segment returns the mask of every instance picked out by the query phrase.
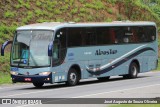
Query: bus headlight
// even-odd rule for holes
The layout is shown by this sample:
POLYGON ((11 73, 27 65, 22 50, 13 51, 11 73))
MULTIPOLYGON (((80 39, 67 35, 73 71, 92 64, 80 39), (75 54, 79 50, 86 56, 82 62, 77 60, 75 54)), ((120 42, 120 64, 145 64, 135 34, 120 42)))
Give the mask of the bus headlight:
POLYGON ((18 73, 14 71, 10 71, 11 75, 18 75, 18 73))
POLYGON ((47 76, 52 72, 42 72, 38 74, 41 76, 47 76))

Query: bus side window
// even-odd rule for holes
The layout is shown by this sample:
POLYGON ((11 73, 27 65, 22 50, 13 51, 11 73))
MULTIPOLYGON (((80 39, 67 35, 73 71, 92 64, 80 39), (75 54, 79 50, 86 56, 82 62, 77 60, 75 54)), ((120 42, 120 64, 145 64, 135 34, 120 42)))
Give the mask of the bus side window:
POLYGON ((133 37, 133 32, 131 27, 127 27, 125 28, 124 39, 124 43, 133 43, 134 42, 133 37))
POLYGON ((114 30, 109 29, 111 28, 105 27, 98 27, 100 28, 96 28, 97 38, 97 45, 107 45, 115 43, 114 40, 115 42, 115 35, 114 30))
POLYGON ((104 44, 108 44, 106 45, 110 44, 114 43, 112 41, 112 37, 111 36, 113 35, 110 34, 110 30, 107 28, 106 27, 103 34, 104 38, 104 44))
POLYGON ((81 39, 82 35, 81 32, 81 28, 68 28, 68 39, 67 37, 68 41, 67 44, 68 42, 68 47, 78 47, 82 45, 81 43, 82 43, 81 39))
POLYGON ((124 31, 122 27, 120 28, 115 28, 115 38, 118 44, 119 42, 119 44, 123 43, 124 31))
POLYGON ((155 40, 156 38, 156 33, 155 35, 156 30, 155 32, 155 27, 147 27, 148 35, 149 40, 150 42, 155 40))
POLYGON ((96 45, 96 36, 95 29, 93 28, 86 28, 86 32, 85 36, 86 42, 86 46, 92 46, 96 45))
POLYGON ((81 45, 84 46, 86 45, 85 32, 83 28, 80 32, 80 38, 79 38, 81 41, 81 45))
POLYGON ((66 41, 66 29, 64 28, 60 29, 56 32, 55 38, 53 42, 54 43, 53 48, 53 55, 52 56, 53 60, 52 65, 54 66, 58 65, 63 62, 64 58, 65 58, 66 50, 66 44, 67 46, 66 41))
POLYGON ((148 35, 147 37, 148 33, 147 35, 148 32, 147 32, 145 27, 139 27, 138 32, 139 38, 141 43, 146 42, 148 42, 148 35))
POLYGON ((132 29, 133 35, 131 39, 132 41, 132 43, 138 43, 139 42, 138 39, 137 31, 136 27, 132 27, 132 29))
POLYGON ((114 29, 110 29, 109 33, 110 31, 110 38, 112 45, 114 43, 118 43, 117 39, 115 37, 115 33, 114 29))

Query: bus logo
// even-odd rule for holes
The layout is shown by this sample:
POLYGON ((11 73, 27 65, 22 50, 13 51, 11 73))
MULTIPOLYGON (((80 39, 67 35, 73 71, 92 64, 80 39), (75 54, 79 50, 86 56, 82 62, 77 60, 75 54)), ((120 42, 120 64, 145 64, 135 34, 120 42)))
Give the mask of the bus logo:
POLYGON ((29 72, 26 72, 26 75, 29 75, 29 72))
POLYGON ((113 50, 111 49, 103 51, 99 49, 98 51, 97 49, 95 55, 108 55, 115 54, 119 51, 116 50, 113 50))

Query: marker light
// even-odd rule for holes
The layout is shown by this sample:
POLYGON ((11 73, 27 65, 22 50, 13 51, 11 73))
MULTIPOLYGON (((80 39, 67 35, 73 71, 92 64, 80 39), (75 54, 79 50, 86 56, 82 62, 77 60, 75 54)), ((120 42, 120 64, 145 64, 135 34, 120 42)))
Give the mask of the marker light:
POLYGON ((41 76, 47 76, 52 72, 42 72, 38 74, 41 76))

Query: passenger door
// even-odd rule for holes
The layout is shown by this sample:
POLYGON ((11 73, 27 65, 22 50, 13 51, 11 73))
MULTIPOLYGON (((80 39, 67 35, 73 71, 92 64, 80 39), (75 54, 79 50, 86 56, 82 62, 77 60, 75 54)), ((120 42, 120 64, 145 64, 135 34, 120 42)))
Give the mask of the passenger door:
POLYGON ((66 29, 64 28, 59 30, 56 32, 56 33, 54 41, 53 55, 52 58, 53 58, 52 65, 55 66, 59 65, 64 62, 64 61, 66 54, 67 49, 66 46, 66 29))

